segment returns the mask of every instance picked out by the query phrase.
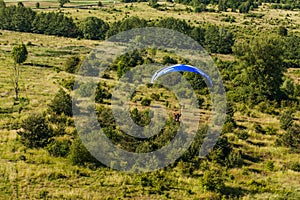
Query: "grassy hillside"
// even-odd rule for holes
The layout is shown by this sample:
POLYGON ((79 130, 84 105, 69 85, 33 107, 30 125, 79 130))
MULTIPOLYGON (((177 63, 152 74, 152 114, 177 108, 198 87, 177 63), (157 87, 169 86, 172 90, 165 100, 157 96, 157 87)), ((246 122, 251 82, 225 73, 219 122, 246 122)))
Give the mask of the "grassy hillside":
MULTIPOLYGON (((21 121, 34 113, 41 113, 49 109, 48 105, 66 80, 70 79, 73 75, 64 71, 64 67, 69 57, 77 56, 84 59, 92 49, 101 43, 95 40, 76 39, 0 30, 0 160, 0 199, 223 199, 300 199, 300 174, 299 169, 300 155, 282 146, 275 145, 277 138, 285 132, 281 129, 278 115, 262 113, 257 107, 245 109, 247 112, 236 111, 233 117, 239 128, 225 135, 233 146, 235 152, 242 151, 243 166, 230 168, 221 168, 219 176, 226 182, 222 194, 207 190, 202 184, 207 171, 220 171, 219 165, 204 159, 196 170, 190 173, 188 163, 181 162, 177 164, 152 173, 143 174, 125 173, 113 170, 106 167, 98 167, 91 163, 87 163, 83 166, 73 165, 68 157, 52 157, 44 147, 38 149, 25 147, 21 142, 17 130, 21 121), (20 91, 21 100, 18 104, 14 104, 14 92, 11 78, 13 62, 10 55, 13 46, 21 42, 25 44, 29 53, 27 61, 21 66, 20 91), (261 126, 263 130, 276 129, 271 133, 263 133, 258 131, 257 124, 261 126)), ((300 15, 298 11, 288 11, 269 9, 269 5, 265 4, 255 11, 253 16, 230 12, 222 13, 192 13, 186 10, 186 6, 178 4, 174 5, 160 2, 167 11, 159 11, 150 7, 145 3, 139 3, 127 4, 119 3, 113 6, 104 1, 104 7, 99 8, 95 6, 84 9, 70 7, 59 9, 66 14, 74 18, 77 22, 88 16, 96 16, 110 23, 128 16, 139 16, 147 19, 156 20, 167 16, 184 19, 194 25, 204 23, 222 25, 232 30, 237 41, 263 34, 275 34, 279 25, 287 27, 290 33, 300 34, 300 15), (221 20, 229 16, 234 17, 236 22, 227 22, 221 20)), ((58 11, 56 1, 39 1, 42 9, 35 9, 39 12, 58 11), (54 8, 48 10, 48 5, 54 8)), ((299 84, 300 72, 299 68, 289 68, 285 75, 293 80, 295 85, 299 84)), ((172 106, 169 112, 176 106, 176 101, 170 92, 161 89, 160 93, 164 93, 164 101, 169 101, 172 106)), ((213 54, 213 57, 228 61, 232 61, 236 59, 234 55, 213 54)), ((68 6, 87 4, 95 4, 97 1, 72 1, 68 6)), ((141 88, 137 97, 149 96, 154 90, 144 91, 148 88, 141 88)), ((300 111, 296 109, 293 119, 295 123, 300 123, 300 111)), ((116 72, 109 72, 115 80, 106 80, 108 85, 113 85, 116 78, 116 72)), ((25 6, 34 6, 36 2, 24 2, 25 6)), ((281 114, 284 110, 279 107, 273 109, 281 114)), ((215 174, 208 174, 210 179, 214 178, 215 174)), ((158 53, 157 58, 162 59, 163 55, 158 53)), ((16 1, 6 1, 8 5, 16 1)), ((73 137, 71 132, 66 137, 73 137)), ((203 108, 202 112, 209 112, 203 108)), ((240 104, 236 106, 248 106, 240 104)))

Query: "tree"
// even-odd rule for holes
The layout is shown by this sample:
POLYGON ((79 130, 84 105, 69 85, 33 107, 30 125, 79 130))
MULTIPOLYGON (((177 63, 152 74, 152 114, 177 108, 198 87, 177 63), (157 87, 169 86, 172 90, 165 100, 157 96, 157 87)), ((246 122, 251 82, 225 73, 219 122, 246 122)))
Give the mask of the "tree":
POLYGON ((288 95, 293 96, 294 94, 295 87, 294 86, 293 80, 289 79, 291 78, 286 78, 284 82, 283 83, 282 87, 281 87, 284 92, 288 95))
POLYGON ((98 7, 102 7, 103 5, 104 4, 100 1, 98 1, 97 5, 98 7))
POLYGON ((226 1, 224 0, 219 0, 218 5, 218 10, 221 11, 226 11, 227 9, 226 5, 226 1))
POLYGON ((66 62, 65 65, 65 71, 69 73, 73 73, 77 72, 77 69, 80 62, 80 58, 77 56, 71 56, 73 57, 69 57, 66 62))
POLYGON ((293 112, 292 110, 288 110, 284 112, 280 115, 279 121, 280 119, 280 127, 285 130, 287 130, 291 125, 292 127, 293 121, 293 112))
POLYGON ((248 97, 244 100, 247 100, 254 104, 260 103, 261 101, 270 100, 282 100, 282 93, 280 89, 283 81, 283 74, 286 69, 282 58, 283 50, 281 42, 275 37, 271 37, 267 38, 263 37, 264 38, 258 38, 249 42, 243 42, 243 44, 237 45, 234 51, 235 55, 239 58, 241 64, 242 74, 236 79, 239 79, 239 85, 241 88, 241 92, 244 97, 248 97))
POLYGON ((294 124, 288 128, 285 134, 281 135, 279 139, 279 143, 284 146, 289 147, 292 151, 299 152, 300 152, 300 126, 298 124, 294 124))
POLYGON ((224 189, 225 188, 224 177, 223 172, 221 168, 216 168, 218 169, 212 169, 205 171, 202 178, 201 179, 201 185, 205 190, 210 191, 221 193, 224 189))
POLYGON ((0 0, 0 8, 5 8, 6 6, 5 2, 2 0, 0 0))
POLYGON ((82 33, 83 33, 83 37, 87 39, 98 40, 96 39, 101 40, 105 39, 105 37, 106 33, 109 28, 109 25, 101 19, 94 17, 88 17, 80 24, 79 28, 82 33))
POLYGON ((159 6, 157 2, 159 1, 155 0, 148 0, 148 5, 153 8, 157 8, 159 6))
POLYGON ((72 103, 71 96, 62 89, 60 89, 53 99, 49 105, 49 107, 54 113, 59 115, 63 113, 68 116, 72 116, 72 103))
POLYGON ((14 47, 13 48, 11 54, 12 57, 14 61, 13 73, 13 77, 15 96, 15 100, 18 101, 19 99, 19 86, 20 68, 20 64, 26 61, 28 54, 28 52, 25 45, 23 44, 19 45, 18 45, 14 47))
POLYGON ((218 26, 209 26, 205 33, 205 47, 212 53, 219 53, 228 54, 232 52, 232 47, 234 43, 234 41, 233 34, 229 31, 227 29, 216 27, 218 26))
POLYGON ((70 160, 73 165, 83 165, 87 162, 91 162, 94 163, 99 164, 99 163, 90 153, 86 148, 80 139, 81 138, 76 138, 73 142, 70 148, 69 157, 70 160))
POLYGON ((191 32, 190 35, 193 39, 197 41, 200 45, 204 45, 205 37, 205 29, 200 27, 194 27, 191 32))
POLYGON ((62 7, 65 5, 63 4, 70 3, 70 0, 58 0, 59 6, 62 7))
POLYGON ((288 31, 285 27, 281 26, 278 28, 278 34, 282 36, 287 36, 288 35, 288 31))
POLYGON ((20 137, 20 141, 26 146, 30 148, 44 147, 45 146, 50 142, 50 138, 52 137, 52 132, 48 125, 48 124, 44 116, 40 114, 34 114, 22 121, 21 126, 21 130, 17 132, 20 137))

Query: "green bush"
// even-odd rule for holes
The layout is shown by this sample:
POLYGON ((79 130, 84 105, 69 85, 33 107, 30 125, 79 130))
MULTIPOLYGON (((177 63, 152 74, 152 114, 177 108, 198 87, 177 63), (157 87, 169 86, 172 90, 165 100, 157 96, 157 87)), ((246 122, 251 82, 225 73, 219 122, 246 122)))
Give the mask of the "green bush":
POLYGON ((20 136, 20 139, 21 143, 30 148, 34 148, 43 147, 47 145, 50 141, 50 140, 53 135, 53 134, 44 116, 40 114, 34 114, 22 121, 21 126, 21 130, 16 133, 20 136))
POLYGON ((141 105, 144 106, 150 106, 151 102, 151 99, 147 98, 143 98, 141 102, 141 105))
POLYGON ((267 126, 265 130, 267 135, 276 135, 276 134, 278 130, 272 126, 267 126))
POLYGON ((293 123, 293 112, 292 110, 288 110, 284 112, 280 115, 279 121, 280 119, 280 127, 285 130, 287 130, 293 123))
POLYGON ((54 140, 49 144, 48 144, 46 148, 49 153, 51 156, 60 157, 66 157, 68 154, 70 150, 70 146, 71 142, 69 140, 63 139, 65 140, 54 140))
POLYGON ((69 157, 70 160, 73 165, 83 165, 87 162, 97 163, 97 161, 90 153, 82 143, 80 139, 78 138, 74 140, 70 148, 69 157))
POLYGON ((158 101, 160 99, 160 95, 158 94, 152 93, 150 96, 152 99, 158 101))
POLYGON ((299 172, 300 172, 300 163, 299 162, 295 162, 291 164, 290 164, 289 168, 294 171, 299 172))
POLYGON ((274 166, 275 168, 274 163, 273 161, 267 161, 265 164, 266 169, 270 171, 274 171, 274 166))
POLYGON ((76 73, 78 69, 78 66, 80 62, 80 58, 77 56, 71 56, 73 57, 69 57, 66 62, 64 68, 65 71, 69 73, 76 73))
POLYGON ((209 191, 221 193, 224 190, 225 186, 224 180, 225 178, 223 175, 223 171, 220 169, 211 169, 207 171, 205 171, 200 183, 204 190, 209 191))
POLYGON ((226 165, 225 163, 226 166, 231 168, 236 167, 242 167, 243 163, 242 155, 241 151, 236 151, 238 152, 233 151, 233 153, 232 151, 226 159, 225 161, 226 165))
POLYGON ((247 140, 249 137, 249 135, 247 131, 245 130, 240 130, 242 131, 238 131, 237 136, 239 139, 243 140, 247 140))
POLYGON ((293 151, 298 152, 300 152, 300 126, 297 124, 293 124, 292 126, 287 129, 286 133, 285 133, 279 137, 276 141, 277 144, 288 147, 289 148, 293 151))
POLYGON ((50 110, 56 114, 60 115, 63 113, 67 116, 72 116, 72 103, 71 96, 62 89, 61 88, 50 103, 49 106, 50 110))
POLYGON ((98 1, 97 5, 98 7, 102 7, 103 5, 101 1, 98 1))

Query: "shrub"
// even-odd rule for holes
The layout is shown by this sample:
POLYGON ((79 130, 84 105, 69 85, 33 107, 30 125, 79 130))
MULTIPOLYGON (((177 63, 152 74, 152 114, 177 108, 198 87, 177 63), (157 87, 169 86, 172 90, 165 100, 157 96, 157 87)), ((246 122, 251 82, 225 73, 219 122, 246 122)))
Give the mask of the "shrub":
POLYGON ((66 157, 70 150, 70 141, 65 139, 63 140, 53 140, 46 148, 49 153, 51 156, 60 157, 66 157))
POLYGON ((293 124, 292 126, 287 129, 286 133, 280 136, 276 142, 277 144, 282 145, 288 147, 293 151, 298 152, 300 152, 300 126, 297 124, 293 124))
POLYGON ((77 71, 78 66, 80 62, 80 58, 76 56, 71 56, 73 57, 69 57, 66 62, 64 68, 66 72, 71 73, 76 73, 77 71))
POLYGON ((277 131, 277 129, 271 126, 267 126, 265 130, 267 135, 276 135, 277 131))
POLYGON ((293 121, 293 112, 290 110, 288 110, 284 112, 280 115, 279 121, 280 119, 280 127, 285 130, 286 130, 292 125, 293 121))
POLYGON ((249 135, 247 131, 243 130, 242 130, 237 133, 237 137, 242 140, 245 140, 249 138, 249 135))
POLYGON ((299 172, 300 172, 300 163, 299 162, 295 162, 291 164, 290 164, 289 168, 294 171, 299 172))
POLYGON ((82 143, 80 139, 78 138, 74 140, 70 148, 69 158, 72 164, 75 165, 83 165, 87 162, 97 162, 97 161, 90 153, 82 143))
POLYGON ((227 158, 226 157, 225 163, 227 164, 224 164, 228 167, 241 167, 243 164, 242 154, 241 151, 233 152, 235 151, 231 152, 227 158))
POLYGON ((143 98, 141 102, 141 105, 144 106, 150 106, 151 102, 151 99, 147 98, 143 98))
POLYGON ((266 132, 262 127, 260 124, 256 123, 253 125, 253 126, 257 134, 258 133, 265 134, 266 132))
POLYGON ((34 114, 22 121, 21 126, 21 130, 16 133, 20 136, 20 141, 26 146, 30 148, 35 148, 42 147, 46 146, 49 142, 51 137, 53 135, 51 130, 48 125, 44 116, 40 114, 34 114))
POLYGON ((274 169, 274 162, 272 161, 267 161, 265 165, 266 169, 270 171, 273 171, 274 169))
POLYGON ((110 92, 99 83, 96 88, 95 95, 95 101, 98 103, 103 103, 104 101, 104 99, 108 99, 112 97, 110 96, 112 96, 110 92))
POLYGON ((158 101, 160 99, 160 95, 158 94, 152 93, 150 97, 154 100, 158 101))
POLYGON ((97 5, 98 7, 102 7, 103 5, 101 1, 98 1, 97 5))
POLYGON ((54 112, 54 113, 59 115, 63 113, 68 116, 72 116, 72 103, 71 96, 62 89, 60 89, 53 99, 49 105, 50 110, 54 112))
POLYGON ((171 56, 164 56, 163 59, 162 63, 165 64, 177 64, 177 60, 174 60, 176 59, 169 57, 171 56))
POLYGON ((224 190, 225 186, 223 172, 221 169, 211 169, 209 170, 204 172, 204 174, 202 178, 201 179, 201 185, 205 190, 210 191, 217 192, 221 192, 224 190))
POLYGON ((40 7, 40 3, 38 2, 36 2, 35 6, 38 10, 40 7))

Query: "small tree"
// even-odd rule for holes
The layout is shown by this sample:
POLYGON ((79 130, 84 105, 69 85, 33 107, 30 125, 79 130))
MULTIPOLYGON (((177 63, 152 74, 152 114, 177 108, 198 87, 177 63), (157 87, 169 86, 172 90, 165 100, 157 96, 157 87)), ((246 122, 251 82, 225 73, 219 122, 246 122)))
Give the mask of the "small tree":
POLYGON ((14 47, 13 48, 11 54, 12 57, 14 61, 13 74, 13 79, 15 94, 15 100, 18 101, 19 99, 19 86, 20 68, 20 64, 26 61, 28 54, 28 52, 25 45, 23 44, 19 45, 18 45, 14 47))
POLYGON ((103 5, 104 4, 100 1, 98 1, 97 5, 98 7, 102 7, 103 5))
POLYGON ((39 114, 35 114, 30 116, 21 122, 21 130, 17 132, 20 137, 21 142, 26 146, 30 148, 44 147, 45 146, 51 141, 49 140, 52 136, 53 135, 51 129, 50 129, 46 120, 44 116, 39 114))
POLYGON ((69 3, 70 3, 70 0, 58 0, 59 5, 60 7, 64 7, 64 4, 69 3))
POLYGON ((292 110, 288 110, 286 111, 280 115, 280 119, 279 117, 280 123, 280 127, 285 130, 287 130, 293 123, 293 114, 292 110))
POLYGON ((2 0, 0 0, 0 8, 5 8, 6 6, 5 2, 2 0))
POLYGON ((59 115, 63 113, 68 116, 72 116, 72 103, 71 96, 62 89, 60 89, 53 99, 49 105, 50 108, 54 113, 59 115))
POLYGON ((38 10, 40 7, 40 3, 38 2, 36 2, 35 6, 38 10))
POLYGON ((288 31, 285 27, 281 26, 278 28, 278 34, 282 36, 287 36, 288 35, 288 31))
POLYGON ((73 57, 69 57, 66 62, 65 64, 65 68, 64 66, 66 72, 71 73, 76 73, 78 68, 78 66, 80 63, 80 58, 77 56, 71 56, 73 57))
POLYGON ((207 191, 211 191, 220 193, 221 192, 224 190, 225 186, 223 172, 221 169, 211 169, 207 171, 205 171, 200 183, 201 183, 201 186, 207 191))

